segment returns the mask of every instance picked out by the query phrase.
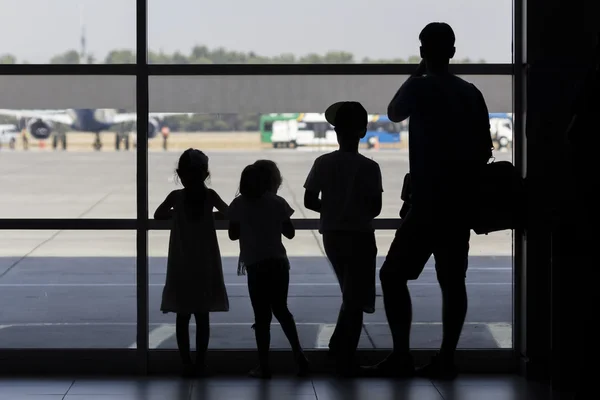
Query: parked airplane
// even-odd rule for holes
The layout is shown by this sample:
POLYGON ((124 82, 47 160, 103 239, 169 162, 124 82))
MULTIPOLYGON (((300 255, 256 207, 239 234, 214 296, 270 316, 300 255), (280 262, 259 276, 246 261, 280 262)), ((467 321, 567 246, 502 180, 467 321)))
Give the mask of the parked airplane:
MULTIPOLYGON (((67 149, 67 139, 64 133, 53 133, 53 125, 57 123, 66 125, 74 131, 95 133, 94 149, 99 150, 103 147, 100 138, 100 133, 121 124, 116 133, 115 149, 119 150, 122 142, 125 148, 129 150, 129 130, 121 128, 126 123, 135 123, 137 117, 135 113, 121 113, 113 109, 83 109, 51 110, 14 110, 0 109, 0 115, 10 116, 19 119, 21 126, 34 138, 44 140, 52 137, 52 147, 56 149, 61 144, 62 149, 67 149)), ((165 116, 179 115, 183 113, 150 113, 148 124, 148 139, 155 137, 161 128, 161 123, 165 116)))

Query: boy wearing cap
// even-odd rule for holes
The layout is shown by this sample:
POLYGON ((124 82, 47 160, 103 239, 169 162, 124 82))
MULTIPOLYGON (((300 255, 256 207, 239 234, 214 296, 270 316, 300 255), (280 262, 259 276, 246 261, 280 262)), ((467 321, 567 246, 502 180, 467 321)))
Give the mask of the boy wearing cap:
POLYGON ((365 135, 369 116, 363 106, 357 102, 338 102, 329 107, 325 114, 327 121, 335 128, 340 149, 317 158, 306 180, 304 203, 306 208, 320 213, 319 231, 323 236, 323 241, 326 254, 333 267, 342 291, 343 301, 339 314, 337 324, 329 344, 330 354, 335 357, 339 373, 346 375, 352 374, 354 367, 352 363, 362 330, 363 312, 373 313, 375 306, 376 261, 377 249, 372 221, 381 213, 383 191, 380 167, 376 162, 358 153, 359 142, 365 135))

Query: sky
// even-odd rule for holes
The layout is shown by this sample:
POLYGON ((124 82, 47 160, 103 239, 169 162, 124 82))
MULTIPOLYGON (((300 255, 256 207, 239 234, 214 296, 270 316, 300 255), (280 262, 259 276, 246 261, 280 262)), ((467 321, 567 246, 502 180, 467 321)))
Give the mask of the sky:
MULTIPOLYGON (((510 63, 512 36, 512 0, 227 0, 148 0, 148 37, 150 50, 170 52, 178 50, 187 55, 194 45, 205 45, 211 48, 219 47, 244 52, 253 51, 259 55, 272 56, 283 53, 292 53, 298 56, 310 53, 324 53, 328 51, 346 51, 354 53, 357 58, 404 58, 418 54, 418 33, 430 21, 443 21, 453 25, 457 38, 457 58, 483 59, 489 63, 510 63)), ((10 53, 18 57, 19 62, 46 63, 53 56, 71 49, 80 50, 82 21, 86 31, 87 51, 101 61, 110 50, 120 48, 135 49, 135 0, 0 0, 0 54, 10 53)))

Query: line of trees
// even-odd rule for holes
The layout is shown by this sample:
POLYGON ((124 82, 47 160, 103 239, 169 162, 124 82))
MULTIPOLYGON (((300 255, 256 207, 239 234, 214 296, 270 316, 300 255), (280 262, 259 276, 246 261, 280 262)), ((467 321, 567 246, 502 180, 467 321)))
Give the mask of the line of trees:
MULTIPOLYGON (((415 64, 420 62, 420 56, 411 56, 407 58, 383 59, 362 58, 358 59, 351 53, 343 51, 330 51, 322 55, 314 53, 298 56, 291 53, 284 53, 271 57, 263 56, 253 52, 245 52, 233 51, 222 48, 211 49, 202 45, 194 46, 188 55, 178 51, 171 53, 149 51, 148 57, 149 63, 154 64, 336 64, 369 63, 394 63, 398 64, 411 63, 415 64)), ((166 118, 164 122, 173 132, 234 131, 256 131, 259 127, 259 114, 222 114, 216 115, 198 114, 190 116, 174 116, 166 118)), ((103 60, 99 59, 92 55, 81 55, 77 50, 70 50, 56 55, 50 59, 49 64, 132 64, 136 62, 136 52, 129 49, 116 49, 109 52, 103 60)), ((11 54, 0 54, 0 64, 26 64, 26 61, 21 61, 11 54)), ((473 63, 470 58, 453 60, 456 63, 473 63)), ((479 60, 478 63, 485 63, 485 60, 479 60)))
MULTIPOLYGON (((365 63, 395 63, 399 64, 420 62, 420 57, 414 55, 407 58, 377 59, 366 57, 358 60, 352 53, 343 51, 330 51, 324 54, 311 53, 301 56, 297 56, 291 53, 284 53, 271 57, 260 55, 252 51, 248 52, 231 51, 221 47, 212 49, 201 44, 193 47, 189 54, 184 54, 178 51, 171 53, 149 51, 148 56, 149 63, 154 64, 294 64, 298 63, 309 64, 347 64, 360 62, 365 63)), ((49 64, 80 64, 85 63, 94 64, 98 63, 111 64, 132 64, 136 62, 136 54, 134 50, 126 49, 116 49, 109 52, 103 60, 99 60, 93 55, 83 55, 73 49, 54 56, 49 60, 49 64)), ((0 54, 0 64, 28 64, 25 60, 19 61, 13 54, 0 54)), ((454 60, 455 63, 474 63, 468 58, 454 60)), ((478 63, 485 63, 485 60, 479 60, 478 63)))

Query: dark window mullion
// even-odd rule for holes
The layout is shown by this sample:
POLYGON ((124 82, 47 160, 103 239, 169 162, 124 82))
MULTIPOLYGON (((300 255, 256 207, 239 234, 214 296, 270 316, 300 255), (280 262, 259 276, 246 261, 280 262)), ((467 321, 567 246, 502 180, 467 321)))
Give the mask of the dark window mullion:
POLYGON ((148 369, 149 327, 149 309, 148 264, 148 147, 147 137, 149 114, 149 95, 148 91, 149 81, 147 62, 147 0, 136 0, 136 22, 137 52, 136 75, 137 82, 136 89, 137 133, 136 169, 137 193, 137 225, 136 248, 137 306, 137 357, 140 374, 146 374, 148 369))

